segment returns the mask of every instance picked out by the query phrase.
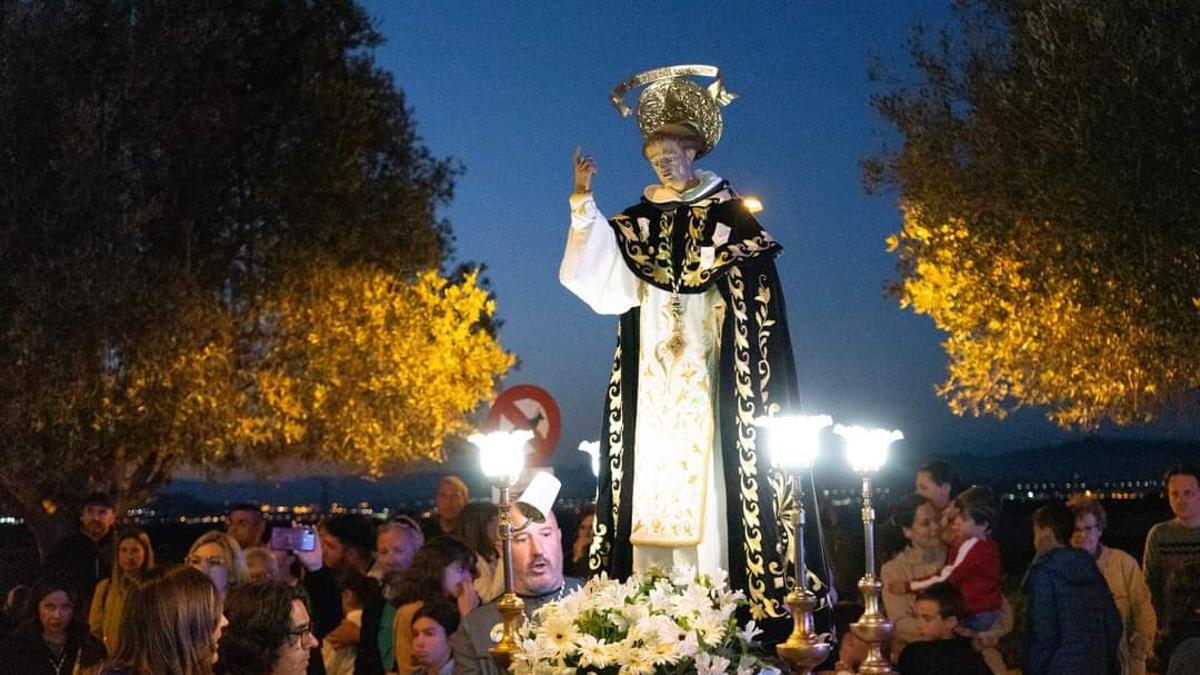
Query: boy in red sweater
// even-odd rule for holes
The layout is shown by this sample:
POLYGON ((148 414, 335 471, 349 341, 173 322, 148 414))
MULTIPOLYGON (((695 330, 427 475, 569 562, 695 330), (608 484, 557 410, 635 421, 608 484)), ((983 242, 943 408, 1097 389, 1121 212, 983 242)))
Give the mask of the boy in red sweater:
POLYGON ((992 490, 986 487, 976 486, 961 493, 953 502, 959 513, 952 524, 958 535, 957 543, 948 550, 945 567, 937 574, 907 582, 896 582, 888 589, 894 593, 915 593, 940 582, 947 582, 956 588, 963 597, 964 615, 959 623, 961 632, 968 635, 989 629, 998 617, 1002 603, 1001 580, 1001 561, 998 546, 988 535, 999 514, 999 507, 992 490))

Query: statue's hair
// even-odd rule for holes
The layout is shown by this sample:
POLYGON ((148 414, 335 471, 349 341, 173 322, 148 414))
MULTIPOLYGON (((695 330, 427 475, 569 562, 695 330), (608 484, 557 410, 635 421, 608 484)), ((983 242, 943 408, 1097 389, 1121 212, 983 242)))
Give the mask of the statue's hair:
POLYGON ((700 134, 687 126, 677 125, 657 130, 645 136, 642 147, 643 158, 647 158, 647 148, 655 143, 670 140, 677 142, 682 148, 694 150, 698 153, 704 146, 704 141, 700 134))

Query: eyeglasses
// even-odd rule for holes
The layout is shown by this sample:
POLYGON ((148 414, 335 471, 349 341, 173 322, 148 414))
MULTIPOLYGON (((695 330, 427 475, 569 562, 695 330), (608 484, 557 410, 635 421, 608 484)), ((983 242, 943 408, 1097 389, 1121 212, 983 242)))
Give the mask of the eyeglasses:
POLYGON ((221 557, 217 556, 203 557, 190 557, 187 562, 189 566, 196 567, 212 568, 226 566, 226 561, 221 557))
POLYGON ((288 632, 288 635, 293 644, 304 642, 309 636, 313 635, 313 629, 311 623, 306 623, 288 632))

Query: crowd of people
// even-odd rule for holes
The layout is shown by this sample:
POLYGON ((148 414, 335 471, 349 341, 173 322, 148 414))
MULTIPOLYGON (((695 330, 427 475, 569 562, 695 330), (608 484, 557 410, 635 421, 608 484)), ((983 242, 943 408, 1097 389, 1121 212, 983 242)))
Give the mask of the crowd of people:
MULTIPOLYGON (((1174 518, 1154 526, 1147 535, 1142 566, 1128 553, 1101 544, 1108 517, 1101 502, 1086 494, 1044 504, 1032 514, 1032 533, 1035 555, 1016 589, 1023 609, 1020 668, 1024 675, 1144 674, 1151 671, 1173 675, 1200 672, 1200 532, 1200 471, 1193 465, 1179 464, 1167 470, 1163 483, 1174 518)), ((916 492, 895 504, 888 522, 908 542, 882 565, 883 602, 894 629, 889 653, 903 675, 1010 672, 996 645, 1014 629, 1014 602, 1004 595, 1000 549, 992 535, 1002 511, 992 490, 980 485, 961 491, 953 469, 942 461, 922 466, 915 479, 916 492)), ((866 654, 865 645, 850 636, 843 643, 835 670, 853 672, 866 654)))
MULTIPOLYGON (((236 505, 228 513, 225 531, 207 531, 193 542, 182 564, 160 564, 146 531, 117 527, 115 506, 106 494, 91 495, 82 508, 79 531, 62 540, 48 556, 40 582, 11 592, 7 603, 19 613, 0 645, 0 674, 199 675, 347 675, 497 673, 489 653, 500 616, 495 602, 504 587, 499 545, 499 510, 489 501, 471 501, 466 483, 451 475, 439 483, 433 512, 423 520, 401 515, 385 522, 350 514, 331 516, 312 529, 299 526, 271 528, 257 504, 236 505)), ((1036 555, 1012 598, 1005 595, 998 545, 992 535, 1001 513, 995 494, 983 485, 962 490, 950 466, 934 461, 916 473, 915 493, 895 503, 887 523, 902 534, 904 545, 887 556, 881 570, 884 608, 896 628, 887 652, 903 675, 1008 673, 999 643, 1016 625, 1014 606, 1023 607, 1022 670, 1023 674, 1200 673, 1200 473, 1190 464, 1171 467, 1164 483, 1174 517, 1150 529, 1141 566, 1130 554, 1101 543, 1108 516, 1100 501, 1084 496, 1040 506, 1031 519, 1036 555)), ((575 541, 565 542, 553 507, 554 495, 526 495, 513 507, 513 582, 528 614, 576 589, 585 577, 594 511, 578 513, 575 541)), ((865 645, 849 634, 841 640, 834 670, 854 672, 866 653, 865 645)))

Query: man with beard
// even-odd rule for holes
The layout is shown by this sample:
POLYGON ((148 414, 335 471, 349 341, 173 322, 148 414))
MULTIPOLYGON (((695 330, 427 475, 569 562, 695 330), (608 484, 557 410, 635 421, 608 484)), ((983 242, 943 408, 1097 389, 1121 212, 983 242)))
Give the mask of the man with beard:
POLYGON ((61 540, 52 550, 46 561, 45 568, 47 572, 58 572, 72 580, 79 591, 80 602, 85 606, 74 609, 86 617, 95 586, 100 580, 111 576, 115 545, 113 527, 116 520, 115 503, 108 494, 98 492, 89 495, 83 504, 81 515, 81 529, 61 540))
POLYGON ((408 516, 401 516, 394 520, 380 525, 376 533, 376 546, 375 563, 369 575, 381 582, 382 590, 364 607, 354 673, 358 675, 381 675, 395 668, 394 633, 394 622, 397 607, 391 602, 395 586, 399 581, 400 576, 411 566, 417 552, 424 542, 421 530, 408 516))
MULTIPOLYGON (((563 576, 563 555, 561 531, 551 507, 558 492, 558 481, 544 473, 530 483, 530 488, 511 509, 513 526, 512 555, 514 590, 524 603, 524 613, 527 618, 546 603, 560 599, 582 585, 580 579, 563 576), (540 489, 546 485, 553 485, 547 489, 540 489)), ((498 675, 498 671, 488 652, 496 643, 492 638, 493 629, 502 621, 496 601, 478 607, 465 617, 451 639, 455 675, 498 675)))

